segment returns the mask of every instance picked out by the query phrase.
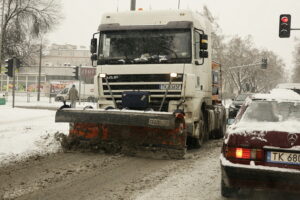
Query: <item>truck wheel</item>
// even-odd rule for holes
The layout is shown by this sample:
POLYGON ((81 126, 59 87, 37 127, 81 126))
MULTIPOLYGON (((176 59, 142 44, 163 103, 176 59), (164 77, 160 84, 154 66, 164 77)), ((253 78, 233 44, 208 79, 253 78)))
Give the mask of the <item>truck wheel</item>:
POLYGON ((223 121, 222 121, 219 128, 216 133, 215 135, 215 139, 218 139, 223 138, 226 131, 226 123, 223 121))
POLYGON ((231 196, 237 195, 239 189, 237 188, 230 187, 226 186, 223 179, 221 181, 221 193, 223 197, 228 197, 226 198, 231 197, 233 197, 231 196))
POLYGON ((195 138, 195 142, 194 142, 196 147, 199 148, 203 146, 203 144, 207 139, 208 135, 207 130, 204 119, 203 120, 203 116, 202 111, 199 118, 199 122, 197 123, 195 123, 195 131, 197 131, 199 132, 195 134, 200 136, 198 137, 200 138, 195 138))

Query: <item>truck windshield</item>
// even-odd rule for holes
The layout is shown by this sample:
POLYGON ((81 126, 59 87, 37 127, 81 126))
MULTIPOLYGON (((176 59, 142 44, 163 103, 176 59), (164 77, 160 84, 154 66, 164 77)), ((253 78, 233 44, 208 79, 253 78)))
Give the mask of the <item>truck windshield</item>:
POLYGON ((100 39, 99 60, 99 64, 124 64, 167 63, 187 63, 191 62, 191 34, 190 30, 180 30, 144 30, 116 31, 102 32, 100 39))

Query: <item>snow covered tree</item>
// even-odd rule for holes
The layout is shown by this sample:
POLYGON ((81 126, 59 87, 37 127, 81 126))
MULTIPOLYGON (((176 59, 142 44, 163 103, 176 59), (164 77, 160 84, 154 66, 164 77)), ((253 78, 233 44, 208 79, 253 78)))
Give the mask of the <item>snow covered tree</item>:
POLYGON ((294 63, 295 68, 294 69, 292 79, 293 77, 293 82, 300 83, 300 41, 298 40, 297 39, 297 44, 295 45, 295 49, 293 53, 294 63))
MULTIPOLYGON (((56 0, 5 0, 4 5, 3 30, 1 35, 2 39, 2 62, 6 57, 17 56, 26 60, 30 59, 32 53, 36 53, 36 47, 40 42, 39 37, 49 31, 57 24, 60 17, 60 6, 56 0)), ((3 0, 0 3, 3 6, 3 0)))

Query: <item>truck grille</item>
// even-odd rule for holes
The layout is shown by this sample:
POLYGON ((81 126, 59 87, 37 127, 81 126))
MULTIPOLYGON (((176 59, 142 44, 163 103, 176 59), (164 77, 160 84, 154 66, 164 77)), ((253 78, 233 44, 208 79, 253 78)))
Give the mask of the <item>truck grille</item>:
MULTIPOLYGON (((127 91, 145 91, 150 92, 150 105, 152 109, 157 110, 165 94, 166 88, 169 84, 170 76, 169 74, 144 74, 126 75, 122 75, 116 74, 114 75, 108 75, 107 79, 113 95, 117 103, 121 102, 122 92, 127 91)), ((172 84, 168 92, 168 93, 163 110, 167 110, 168 101, 173 100, 179 100, 181 97, 181 93, 183 85, 182 86, 183 80, 183 74, 178 74, 178 77, 172 79, 172 84)), ((102 79, 104 96, 107 100, 111 100, 111 95, 105 80, 106 79, 102 79)))

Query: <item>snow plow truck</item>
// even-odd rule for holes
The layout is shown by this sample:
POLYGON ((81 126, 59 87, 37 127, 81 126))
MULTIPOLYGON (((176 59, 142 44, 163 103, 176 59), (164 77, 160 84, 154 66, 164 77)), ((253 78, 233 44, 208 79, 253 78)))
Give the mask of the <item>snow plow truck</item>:
POLYGON ((91 40, 92 63, 97 63, 97 70, 94 80, 94 90, 98 98, 97 109, 58 109, 55 118, 56 122, 70 122, 70 130, 67 140, 69 145, 82 144, 95 144, 94 148, 99 148, 109 151, 140 152, 163 152, 167 157, 179 159, 184 157, 188 145, 201 147, 204 141, 210 138, 222 138, 226 128, 226 119, 225 110, 218 99, 220 75, 217 69, 219 65, 211 62, 211 23, 200 15, 187 10, 169 10, 165 11, 135 11, 111 13, 104 14, 98 29, 91 40))

